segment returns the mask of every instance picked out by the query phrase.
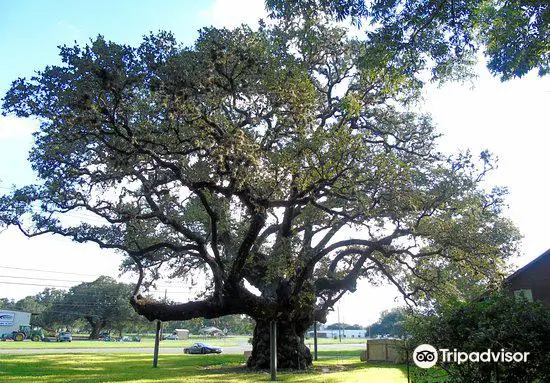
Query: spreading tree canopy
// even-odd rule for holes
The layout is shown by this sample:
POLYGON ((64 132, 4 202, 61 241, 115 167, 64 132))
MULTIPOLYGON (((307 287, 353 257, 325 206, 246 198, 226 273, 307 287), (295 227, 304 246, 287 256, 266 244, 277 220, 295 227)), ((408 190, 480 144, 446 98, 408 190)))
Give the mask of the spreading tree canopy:
POLYGON ((291 18, 297 14, 308 16, 323 11, 339 20, 349 18, 360 27, 365 26, 369 43, 385 52, 392 63, 414 68, 432 60, 435 78, 447 74, 457 66, 463 66, 475 59, 476 52, 482 50, 487 59, 488 69, 503 80, 522 76, 535 68, 542 77, 550 72, 550 3, 546 0, 406 0, 397 1, 380 0, 265 0, 275 17, 291 18))
POLYGON ((193 47, 182 48, 168 32, 148 36, 138 48, 110 42, 100 36, 86 46, 61 47, 62 65, 47 67, 33 78, 16 80, 4 99, 3 112, 41 120, 30 160, 41 181, 0 198, 0 219, 4 224, 18 226, 28 237, 50 232, 124 252, 132 260, 125 265, 140 273, 131 301, 136 311, 150 319, 177 320, 245 313, 256 320, 250 367, 269 367, 267 330, 271 320, 278 321, 280 367, 304 368, 311 364, 311 355, 303 342, 304 333, 314 320, 324 321, 329 310, 346 292, 355 290, 358 278, 389 280, 408 298, 449 290, 453 278, 460 276, 477 281, 497 279, 505 258, 515 252, 516 230, 501 214, 503 189, 484 191, 479 184, 493 163, 486 152, 477 160, 467 153, 446 156, 436 151, 436 134, 429 118, 411 110, 422 83, 390 63, 377 47, 347 38, 344 31, 310 17, 252 29, 204 29, 193 47), (196 300, 174 304, 141 297, 143 287, 158 277, 181 278, 200 274, 205 293, 196 300), (94 216, 89 222, 75 222, 73 212, 94 216))

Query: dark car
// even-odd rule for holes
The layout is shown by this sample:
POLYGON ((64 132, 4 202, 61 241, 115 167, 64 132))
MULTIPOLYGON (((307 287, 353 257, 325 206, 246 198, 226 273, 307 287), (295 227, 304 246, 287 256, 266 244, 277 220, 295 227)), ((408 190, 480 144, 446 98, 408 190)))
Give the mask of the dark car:
POLYGON ((72 337, 71 333, 67 331, 64 331, 57 334, 57 341, 60 342, 66 341, 70 342, 72 341, 72 337))
POLYGON ((185 347, 183 351, 184 351, 185 354, 205 354, 214 353, 218 354, 222 353, 222 349, 221 348, 202 343, 196 343, 189 347, 185 347))
POLYGON ((99 334, 98 339, 100 341, 107 341, 105 342, 111 341, 111 337, 109 333, 107 332, 103 332, 99 334))

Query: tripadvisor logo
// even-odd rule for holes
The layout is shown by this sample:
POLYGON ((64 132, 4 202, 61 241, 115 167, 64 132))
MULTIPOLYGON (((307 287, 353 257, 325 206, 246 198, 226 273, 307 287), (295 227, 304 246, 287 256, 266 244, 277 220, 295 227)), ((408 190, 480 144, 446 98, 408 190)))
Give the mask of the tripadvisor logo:
POLYGON ((432 367, 437 363, 438 359, 438 354, 436 349, 432 346, 428 344, 422 344, 415 348, 413 355, 413 360, 415 364, 419 367, 424 368, 428 368, 432 367))
MULTIPOLYGON (((495 352, 489 349, 483 352, 462 352, 455 349, 439 349, 441 356, 441 361, 445 363, 454 363, 461 364, 467 362, 502 362, 506 363, 515 362, 526 362, 529 352, 513 352, 503 349, 495 352)), ((428 344, 422 344, 415 348, 413 355, 413 361, 418 367, 427 369, 434 366, 438 360, 438 351, 432 346, 428 344)))

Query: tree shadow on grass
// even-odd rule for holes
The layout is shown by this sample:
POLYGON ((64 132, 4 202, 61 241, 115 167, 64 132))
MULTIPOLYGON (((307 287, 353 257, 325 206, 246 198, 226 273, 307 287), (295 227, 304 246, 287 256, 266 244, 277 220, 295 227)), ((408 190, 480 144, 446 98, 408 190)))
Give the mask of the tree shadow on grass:
MULTIPOLYGON (((68 381, 77 383, 118 382, 149 383, 161 381, 165 383, 189 383, 200 382, 207 383, 222 382, 241 383, 269 381, 270 376, 269 371, 254 371, 247 369, 241 355, 214 355, 208 356, 160 355, 158 368, 152 368, 152 355, 140 354, 51 354, 49 355, 12 355, 0 357, 0 381, 8 381, 12 383, 64 383, 68 381)), ((380 364, 372 364, 351 360, 340 360, 326 359, 315 363, 313 368, 305 371, 289 370, 278 370, 278 380, 289 382, 336 382, 345 381, 343 375, 364 374, 369 368, 378 369, 379 373, 384 369, 395 369, 396 365, 380 364)))

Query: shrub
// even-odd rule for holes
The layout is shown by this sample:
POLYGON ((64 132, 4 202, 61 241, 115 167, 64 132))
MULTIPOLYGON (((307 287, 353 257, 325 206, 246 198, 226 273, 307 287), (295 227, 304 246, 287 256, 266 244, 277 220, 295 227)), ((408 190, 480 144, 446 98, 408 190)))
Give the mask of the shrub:
POLYGON ((448 382, 504 382, 529 383, 550 381, 550 311, 539 303, 516 299, 512 296, 499 292, 489 294, 473 302, 457 304, 452 307, 440 307, 429 315, 411 315, 407 320, 407 329, 411 336, 409 343, 413 349, 418 344, 428 343, 439 349, 455 349, 461 352, 483 352, 490 348, 494 353, 502 350, 516 352, 529 352, 526 362, 486 362, 444 363, 440 360, 438 364, 448 372, 448 382))

